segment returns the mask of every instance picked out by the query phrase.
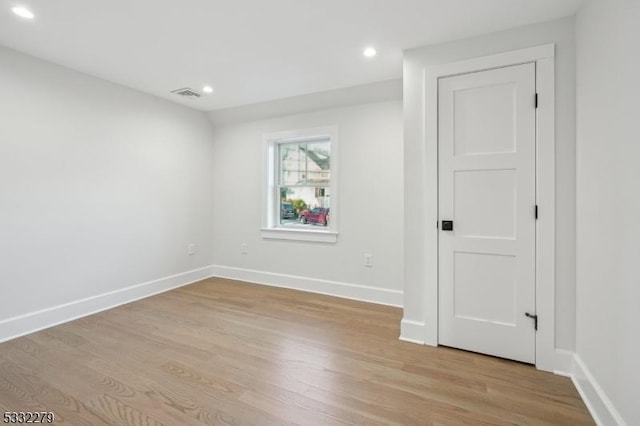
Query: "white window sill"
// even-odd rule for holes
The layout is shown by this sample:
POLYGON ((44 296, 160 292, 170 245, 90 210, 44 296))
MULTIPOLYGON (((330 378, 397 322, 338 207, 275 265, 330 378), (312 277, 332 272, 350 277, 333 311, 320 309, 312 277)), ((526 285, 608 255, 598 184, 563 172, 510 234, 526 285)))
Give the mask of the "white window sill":
POLYGON ((338 232, 320 230, 298 229, 270 228, 261 228, 261 237, 265 239, 278 239, 282 240, 305 241, 325 243, 337 243, 338 232))

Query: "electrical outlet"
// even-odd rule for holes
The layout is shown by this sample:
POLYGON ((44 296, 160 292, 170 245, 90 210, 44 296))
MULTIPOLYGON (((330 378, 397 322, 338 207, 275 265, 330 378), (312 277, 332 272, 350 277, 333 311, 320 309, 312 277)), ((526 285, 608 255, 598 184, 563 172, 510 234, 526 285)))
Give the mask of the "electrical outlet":
POLYGON ((241 254, 248 254, 248 247, 247 243, 241 243, 241 254))
POLYGON ((188 255, 195 255, 196 251, 196 247, 195 243, 191 243, 189 244, 188 245, 188 255))
POLYGON ((373 258, 372 254, 366 253, 364 255, 364 266, 367 267, 373 267, 373 258))

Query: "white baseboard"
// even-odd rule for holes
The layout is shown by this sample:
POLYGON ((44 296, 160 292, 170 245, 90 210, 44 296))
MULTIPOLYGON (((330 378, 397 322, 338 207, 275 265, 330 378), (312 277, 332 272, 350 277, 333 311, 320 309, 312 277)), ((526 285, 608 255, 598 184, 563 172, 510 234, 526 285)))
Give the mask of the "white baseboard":
POLYGON ((212 276, 212 265, 202 268, 139 284, 79 300, 13 317, 0 321, 0 343, 63 323, 128 303, 192 283, 212 276))
POLYGON ((553 353, 552 366, 548 369, 542 367, 538 365, 538 362, 536 362, 536 367, 544 371, 549 371, 555 374, 567 377, 571 377, 573 372, 573 360, 574 352, 568 350, 560 349, 555 349, 553 353))
POLYGON ((253 283, 298 290, 379 304, 401 307, 403 303, 403 292, 399 290, 393 290, 347 283, 290 275, 225 266, 213 265, 213 275, 217 277, 238 280, 253 283))
POLYGON ((406 319, 403 318, 401 322, 401 333, 399 339, 406 342, 414 343, 424 345, 425 341, 424 334, 425 336, 425 323, 406 319))
POLYGON ((596 422, 600 426, 626 426, 626 423, 591 373, 587 366, 578 354, 574 354, 573 359, 573 372, 571 376, 572 380, 589 411, 596 422))

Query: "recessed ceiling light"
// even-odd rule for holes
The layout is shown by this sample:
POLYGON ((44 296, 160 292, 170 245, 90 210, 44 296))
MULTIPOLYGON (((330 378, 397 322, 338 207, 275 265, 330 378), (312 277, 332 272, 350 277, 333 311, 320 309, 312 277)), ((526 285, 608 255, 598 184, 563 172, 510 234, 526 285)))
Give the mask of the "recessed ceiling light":
POLYGON ((34 19, 35 16, 33 12, 26 8, 21 6, 16 6, 12 8, 12 12, 16 15, 23 18, 28 19, 34 19))
POLYGON ((207 93, 211 93, 213 92, 213 88, 212 87, 207 85, 208 86, 204 86, 202 90, 203 90, 203 92, 207 93))
POLYGON ((363 51, 363 55, 366 57, 372 57, 376 56, 377 52, 376 51, 373 47, 368 47, 363 51))

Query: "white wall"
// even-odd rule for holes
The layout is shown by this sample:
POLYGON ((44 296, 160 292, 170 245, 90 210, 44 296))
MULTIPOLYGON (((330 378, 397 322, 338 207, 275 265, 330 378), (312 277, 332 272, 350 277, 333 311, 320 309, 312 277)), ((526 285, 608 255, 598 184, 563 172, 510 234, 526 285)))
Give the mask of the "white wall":
POLYGON ((424 203, 424 168, 421 159, 425 157, 422 135, 422 123, 423 69, 427 66, 457 61, 556 42, 556 231, 556 346, 560 348, 572 350, 574 346, 575 325, 575 66, 574 24, 573 17, 560 20, 538 24, 464 40, 442 44, 406 51, 404 60, 405 198, 405 254, 405 321, 419 323, 425 322, 425 313, 423 291, 425 279, 423 268, 424 253, 423 238, 426 226, 435 226, 415 220, 415 212, 420 211, 424 203))
POLYGON ((402 107, 399 99, 255 121, 225 125, 216 128, 213 167, 216 171, 214 219, 214 258, 219 275, 299 288, 385 303, 402 304, 403 246, 402 107), (339 184, 339 235, 337 244, 266 240, 260 237, 263 164, 262 135, 266 133, 337 125, 339 136, 338 155, 340 179, 339 184), (363 265, 363 253, 373 253, 374 267, 369 269, 363 265), (248 254, 241 254, 241 243, 248 244, 248 254))
MULTIPOLYGON (((0 47, 0 301, 0 340, 26 330, 11 327, 15 317, 210 265, 212 257, 212 127, 204 114, 0 47), (198 254, 188 257, 186 246, 192 241, 198 245, 198 254)), ((44 326, 36 320, 30 327, 44 326)))
POLYGON ((209 117, 215 126, 220 126, 244 122, 255 121, 322 110, 368 103, 382 102, 394 99, 401 99, 402 93, 402 79, 395 79, 350 87, 302 95, 249 105, 219 110, 209 113, 209 117))
MULTIPOLYGON (((590 1, 577 16, 577 134, 577 326, 576 351, 583 364, 591 373, 595 383, 628 425, 640 425, 640 407, 638 403, 640 346, 640 268, 640 140, 638 126, 640 115, 640 56, 637 51, 640 40, 640 2, 628 0, 590 1)), ((607 416, 603 415, 602 422, 608 424, 607 416)))

